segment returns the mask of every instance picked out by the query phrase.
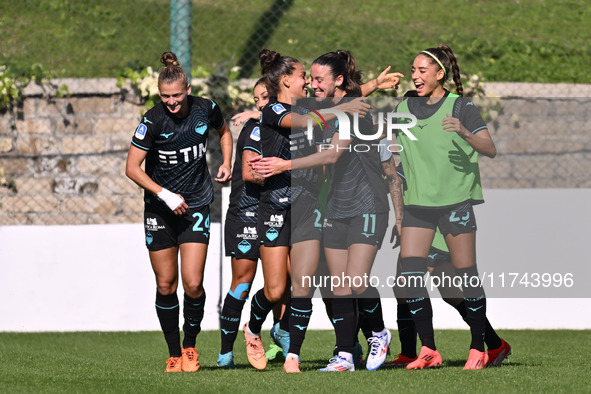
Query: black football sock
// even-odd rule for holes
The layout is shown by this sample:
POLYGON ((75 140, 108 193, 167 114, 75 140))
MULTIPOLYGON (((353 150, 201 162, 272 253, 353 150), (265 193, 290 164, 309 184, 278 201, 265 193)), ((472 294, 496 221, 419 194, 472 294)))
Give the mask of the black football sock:
POLYGON ((205 291, 201 296, 196 298, 192 298, 184 294, 184 300, 183 313, 185 321, 183 327, 184 334, 183 343, 183 348, 195 348, 196 337, 201 330, 201 323, 203 319, 206 296, 205 291))
POLYGON ((379 294, 374 288, 368 288, 362 295, 362 296, 357 299, 360 317, 363 312, 363 314, 371 331, 375 332, 379 332, 383 331, 385 327, 384 325, 381 302, 379 294), (366 298, 365 295, 369 296, 370 295, 375 296, 370 298, 366 298), (368 292, 372 293, 376 294, 368 294, 368 292))
POLYGON ((179 301, 176 293, 164 296, 157 291, 155 305, 157 314, 169 351, 170 357, 181 357, 181 351, 179 325, 179 301))
POLYGON ((398 333, 401 346, 401 354, 407 357, 412 358, 417 357, 416 351, 417 339, 417 334, 412 316, 410 312, 409 305, 405 302, 397 305, 397 317, 398 333))
POLYGON ((358 326, 357 333, 360 329, 361 330, 366 340, 367 340, 373 336, 372 330, 368 319, 367 318, 366 314, 360 309, 358 311, 358 326))
POLYGON ((335 328, 336 339, 336 343, 338 351, 347 352, 352 354, 355 343, 355 338, 357 326, 356 323, 356 306, 355 299, 350 296, 333 297, 332 307, 333 313, 332 321, 335 328))
POLYGON ((466 308, 466 319, 469 324, 472 338, 470 348, 483 352, 486 327, 486 300, 483 287, 478 276, 477 268, 474 266, 468 268, 456 269, 457 275, 461 278, 464 295, 464 300, 466 308))
POLYGON ((490 323, 488 319, 486 317, 485 339, 484 339, 488 349, 498 349, 502 344, 501 338, 498 335, 490 323))
POLYGON ((422 345, 434 350, 436 350, 432 320, 433 315, 432 308, 428 293, 425 284, 424 277, 427 270, 428 257, 408 257, 402 259, 401 263, 402 269, 401 275, 404 279, 405 286, 403 291, 422 345))
POLYGON ((260 289, 252 298, 251 306, 251 310, 249 324, 248 322, 250 331, 254 334, 260 334, 262 325, 266 318, 269 313, 273 308, 274 304, 269 301, 264 294, 264 289, 260 289))
POLYGON ((241 314, 246 300, 244 299, 237 299, 228 293, 225 298, 220 317, 221 339, 221 349, 220 354, 225 354, 233 350, 233 346, 240 328, 239 326, 241 314))
POLYGON ((303 343, 310 319, 312 311, 312 302, 311 298, 296 297, 291 299, 290 308, 288 312, 286 309, 286 315, 289 311, 290 335, 290 342, 289 353, 291 353, 299 355, 303 343))
POLYGON ((285 303, 285 307, 283 315, 279 321, 279 328, 287 332, 290 332, 290 313, 289 313, 292 300, 291 296, 292 295, 288 294, 284 297, 286 298, 285 303))

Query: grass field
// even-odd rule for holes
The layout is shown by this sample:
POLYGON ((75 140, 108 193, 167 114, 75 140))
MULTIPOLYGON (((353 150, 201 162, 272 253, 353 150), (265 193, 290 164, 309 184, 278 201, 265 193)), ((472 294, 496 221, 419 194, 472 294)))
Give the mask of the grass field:
MULTIPOLYGON (((512 345, 513 353, 500 368, 489 368, 479 371, 462 371, 468 351, 469 331, 441 330, 435 333, 444 362, 443 367, 433 370, 414 371, 398 370, 359 371, 352 373, 321 373, 316 370, 326 365, 334 343, 334 334, 329 331, 312 331, 308 333, 302 352, 302 374, 284 374, 281 362, 271 363, 265 371, 256 371, 247 364, 242 336, 238 337, 235 348, 236 370, 221 370, 215 366, 219 344, 219 331, 202 332, 198 338, 201 368, 197 373, 165 374, 163 370, 167 356, 161 332, 0 333, 0 392, 218 392, 239 393, 260 392, 323 392, 342 393, 377 392, 447 392, 462 393, 485 392, 591 392, 588 351, 591 346, 591 331, 543 330, 503 330, 498 333, 512 345)), ((399 347, 394 330, 392 353, 396 353, 399 347)))
MULTIPOLYGON (((444 42, 450 44, 460 56, 460 65, 470 74, 480 73, 490 81, 591 83, 591 74, 587 72, 591 52, 588 22, 591 18, 591 4, 586 0, 502 0, 494 1, 438 0, 412 1, 366 0, 362 2, 311 0, 301 1, 279 0, 237 0, 231 1, 193 0, 192 67, 202 66, 212 72, 220 62, 227 61, 234 66, 247 54, 256 55, 263 45, 298 58, 307 64, 323 53, 341 48, 351 50, 357 58, 361 70, 375 72, 389 64, 396 70, 408 72, 412 58, 419 50, 444 42), (265 14, 276 16, 285 11, 282 17, 274 22, 262 18, 265 14)), ((0 15, 0 64, 9 64, 18 70, 38 62, 61 77, 114 77, 128 64, 158 67, 159 54, 170 48, 170 0, 105 0, 98 2, 90 0, 24 0, 2 8, 0 15)), ((258 75, 258 67, 253 67, 251 75, 258 75)))

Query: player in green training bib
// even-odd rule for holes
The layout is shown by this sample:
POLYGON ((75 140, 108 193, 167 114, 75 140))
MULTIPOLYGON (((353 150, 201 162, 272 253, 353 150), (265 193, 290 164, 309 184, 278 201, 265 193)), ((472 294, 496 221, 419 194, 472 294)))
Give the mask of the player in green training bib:
POLYGON ((478 110, 470 100, 462 97, 463 89, 456 57, 446 44, 420 52, 414 59, 412 67, 412 80, 416 88, 415 97, 409 97, 397 107, 396 112, 411 114, 408 132, 398 133, 398 142, 402 147, 400 155, 406 178, 401 240, 401 274, 405 279, 404 294, 422 344, 418 359, 408 364, 407 369, 424 369, 442 364, 442 359, 435 345, 432 319, 433 314, 428 293, 423 280, 429 261, 428 254, 438 227, 447 245, 456 274, 462 278, 466 316, 472 336, 469 357, 463 369, 480 369, 488 363, 500 362, 510 351, 509 346, 494 333, 486 331, 486 298, 478 276, 475 248, 476 223, 472 205, 484 202, 478 165, 478 154, 493 158, 496 154, 496 149, 485 123, 478 110), (444 83, 451 76, 456 86, 457 96, 444 88, 444 83), (489 350, 485 352, 485 334, 489 350))

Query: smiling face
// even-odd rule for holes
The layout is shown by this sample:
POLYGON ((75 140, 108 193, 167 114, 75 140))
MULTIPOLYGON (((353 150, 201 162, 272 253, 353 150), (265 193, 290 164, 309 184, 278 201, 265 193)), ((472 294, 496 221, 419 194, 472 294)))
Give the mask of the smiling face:
POLYGON ((182 117, 185 116, 188 110, 188 98, 187 98, 191 91, 190 85, 186 85, 180 80, 169 83, 165 83, 163 82, 159 84, 159 95, 163 103, 170 113, 178 117, 182 117))
POLYGON ((269 99, 269 94, 268 94, 266 85, 264 83, 260 83, 255 86, 255 87, 253 91, 253 96, 255 103, 256 107, 260 112, 264 106, 268 103, 269 99))
POLYGON ((412 71, 412 80, 415 85, 418 96, 423 97, 442 97, 445 92, 443 85, 445 75, 444 70, 439 67, 428 55, 420 54, 413 60, 412 71))
POLYGON ((298 62, 293 64, 294 68, 293 72, 288 75, 283 75, 282 79, 281 94, 278 94, 278 98, 280 101, 287 102, 292 98, 301 98, 307 96, 307 86, 309 82, 306 77, 306 73, 304 68, 301 63, 298 62), (279 97, 279 96, 283 96, 283 99, 279 97))
POLYGON ((310 72, 311 76, 311 87, 314 91, 315 97, 335 97, 336 94, 343 82, 343 78, 341 74, 335 79, 332 73, 331 67, 327 65, 321 65, 316 63, 311 66, 310 72))

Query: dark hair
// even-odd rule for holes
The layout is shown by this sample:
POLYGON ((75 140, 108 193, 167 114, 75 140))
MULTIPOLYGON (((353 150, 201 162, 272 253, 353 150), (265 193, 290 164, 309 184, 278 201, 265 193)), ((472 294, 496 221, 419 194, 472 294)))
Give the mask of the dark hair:
POLYGON ((290 57, 281 55, 280 53, 266 49, 264 49, 260 52, 259 56, 261 67, 261 72, 264 76, 266 85, 270 95, 276 96, 280 89, 280 80, 283 75, 291 75, 295 68, 295 63, 300 63, 297 59, 290 57))
POLYGON ((456 86, 456 89, 459 96, 463 96, 463 86, 460 79, 460 71, 457 60, 450 47, 442 43, 438 48, 428 48, 420 53, 430 59, 431 63, 440 67, 442 64, 445 73, 444 82, 449 79, 450 73, 453 77, 453 80, 456 86), (435 60, 432 56, 436 57, 440 61, 441 65, 435 60))
POLYGON ((165 83, 172 83, 180 80, 185 87, 188 83, 188 78, 187 74, 183 68, 181 67, 176 55, 171 52, 164 52, 162 55, 160 60, 164 67, 162 68, 158 78, 158 84, 165 83))
POLYGON ((255 83, 253 87, 254 88, 255 88, 260 84, 264 84, 268 91, 266 77, 261 77, 263 78, 258 79, 255 83))
POLYGON ((316 64, 330 67, 333 78, 336 79, 339 75, 343 75, 343 83, 341 88, 348 93, 352 93, 358 96, 361 96, 361 72, 356 70, 355 60, 353 56, 349 51, 343 50, 339 50, 327 53, 314 60, 313 64, 316 64))

